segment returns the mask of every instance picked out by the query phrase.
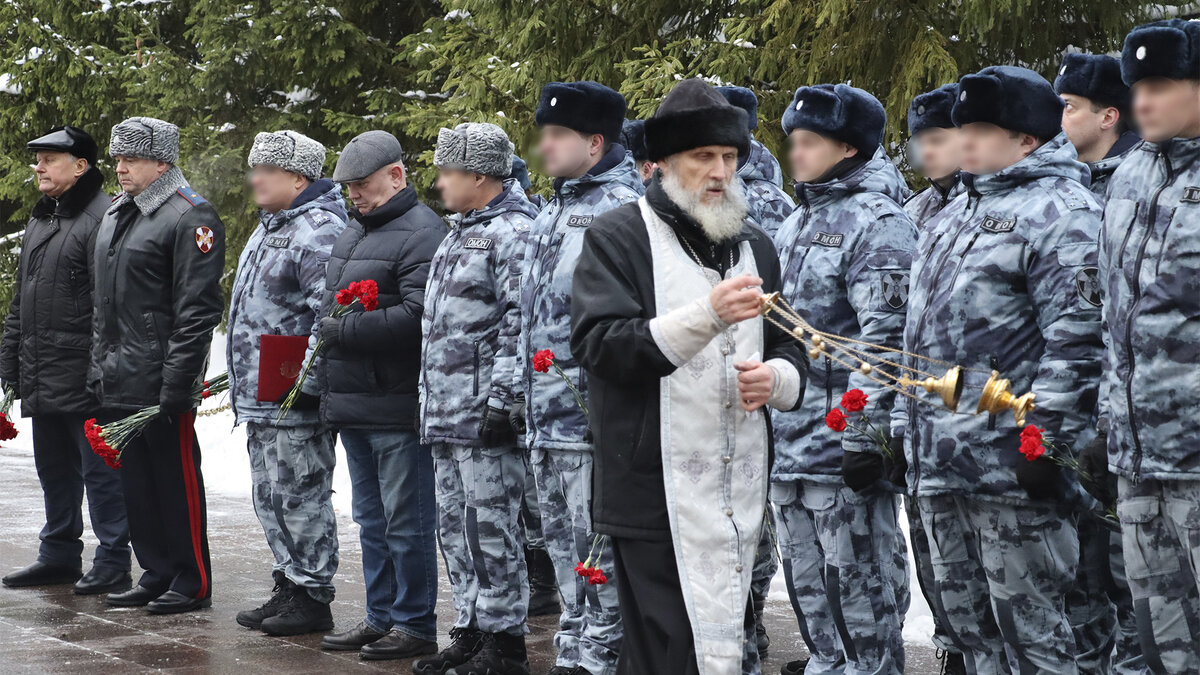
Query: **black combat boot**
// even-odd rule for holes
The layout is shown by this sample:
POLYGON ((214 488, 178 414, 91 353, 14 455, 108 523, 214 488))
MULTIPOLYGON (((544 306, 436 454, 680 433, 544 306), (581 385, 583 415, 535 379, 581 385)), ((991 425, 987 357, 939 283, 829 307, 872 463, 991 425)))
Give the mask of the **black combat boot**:
POLYGON ((280 572, 274 572, 275 584, 272 597, 265 603, 256 609, 241 611, 236 616, 236 622, 245 627, 258 630, 265 619, 275 616, 291 597, 296 588, 295 584, 289 580, 280 572))
POLYGON ((561 612, 558 587, 552 560, 545 549, 525 547, 525 553, 529 580, 530 594, 528 609, 528 616, 534 617, 557 614, 561 612))
POLYGON ((515 635, 507 633, 485 633, 483 643, 478 652, 467 662, 448 671, 447 675, 530 675, 524 635, 515 635))
POLYGON ((265 634, 273 636, 288 636, 308 633, 329 631, 334 627, 329 603, 317 601, 303 587, 296 587, 291 596, 279 609, 278 613, 263 620, 260 627, 265 634))
POLYGON ((465 627, 454 627, 450 632, 452 643, 436 655, 426 658, 417 660, 413 665, 413 672, 417 675, 445 675, 450 669, 465 663, 475 655, 482 646, 484 634, 476 629, 465 627))

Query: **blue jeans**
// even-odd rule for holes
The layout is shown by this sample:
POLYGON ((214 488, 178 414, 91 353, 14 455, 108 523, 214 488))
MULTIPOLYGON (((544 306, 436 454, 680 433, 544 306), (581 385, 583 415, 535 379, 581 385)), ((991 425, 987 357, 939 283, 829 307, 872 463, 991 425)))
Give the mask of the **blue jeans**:
POLYGON ((420 639, 436 641, 436 620, 435 609, 438 582, 435 539, 437 526, 432 455, 428 446, 423 446, 413 431, 393 430, 340 429, 353 489, 353 518, 359 526, 367 601, 367 626, 380 631, 393 629, 420 639))

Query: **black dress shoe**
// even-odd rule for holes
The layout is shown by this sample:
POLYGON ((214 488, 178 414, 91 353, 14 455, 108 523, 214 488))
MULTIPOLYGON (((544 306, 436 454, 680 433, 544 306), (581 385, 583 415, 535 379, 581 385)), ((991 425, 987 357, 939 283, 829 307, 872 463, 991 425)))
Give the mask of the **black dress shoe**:
POLYGON ((128 570, 94 567, 74 584, 74 593, 81 595, 94 595, 104 593, 120 592, 131 588, 132 584, 131 576, 128 570))
POLYGON ((322 649, 337 651, 357 651, 365 645, 372 643, 387 635, 387 631, 377 631, 369 626, 363 621, 353 628, 344 632, 327 635, 323 637, 320 645, 322 649))
POLYGON ((149 603, 146 607, 148 612, 152 614, 174 614, 188 612, 211 606, 211 597, 197 598, 187 596, 172 590, 168 590, 149 603))
POLYGON ((117 593, 110 593, 105 600, 106 604, 116 607, 140 607, 148 604, 160 596, 161 592, 142 586, 139 584, 126 591, 117 593))
POLYGON ((382 660, 405 659, 420 656, 433 654, 437 652, 437 644, 433 641, 421 639, 393 629, 383 637, 362 647, 360 653, 361 658, 367 660, 382 660))
POLYGON ((57 565, 35 562, 30 566, 12 573, 0 579, 0 583, 8 587, 27 587, 66 584, 73 583, 81 577, 82 571, 79 566, 57 565))

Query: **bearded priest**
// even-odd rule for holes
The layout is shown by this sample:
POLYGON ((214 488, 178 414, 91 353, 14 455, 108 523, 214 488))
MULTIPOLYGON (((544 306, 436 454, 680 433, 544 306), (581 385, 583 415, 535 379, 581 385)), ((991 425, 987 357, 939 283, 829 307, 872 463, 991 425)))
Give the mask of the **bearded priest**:
POLYGON ((747 203, 736 168, 750 141, 744 111, 731 105, 703 80, 680 81, 646 123, 645 139, 651 160, 659 164, 643 198, 603 214, 590 225, 574 277, 571 351, 589 376, 590 418, 595 446, 593 514, 595 531, 612 541, 615 569, 609 572, 617 584, 625 635, 617 673, 733 674, 760 671, 749 603, 751 572, 766 505, 771 436, 765 405, 784 411, 798 406, 806 380, 807 363, 799 343, 759 315, 760 294, 780 290, 780 268, 772 240, 747 217, 747 203))

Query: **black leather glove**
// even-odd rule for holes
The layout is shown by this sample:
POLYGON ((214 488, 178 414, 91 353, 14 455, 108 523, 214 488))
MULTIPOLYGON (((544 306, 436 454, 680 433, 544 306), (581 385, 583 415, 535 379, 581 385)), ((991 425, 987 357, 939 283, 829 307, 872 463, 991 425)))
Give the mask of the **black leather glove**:
POLYGON ((160 398, 159 405, 161 413, 169 417, 174 417, 192 410, 196 408, 198 404, 188 395, 180 396, 173 392, 163 390, 160 394, 160 398))
POLYGON ((524 393, 517 395, 508 413, 508 420, 511 427, 517 436, 522 436, 527 433, 526 416, 526 399, 524 393))
POLYGON ((908 463, 903 444, 903 435, 889 437, 889 449, 891 456, 884 458, 884 478, 897 487, 903 489, 907 488, 906 475, 908 467, 908 463))
MULTIPOLYGON (((306 393, 301 390, 297 396, 291 407, 292 410, 303 411, 315 411, 319 410, 321 399, 319 396, 306 393)), ((287 398, 289 392, 285 392, 275 403, 283 405, 287 398)))
POLYGON ((510 412, 487 404, 479 428, 479 439, 487 446, 502 446, 516 443, 516 434, 510 422, 510 412))
POLYGON ((1113 506, 1116 501, 1116 477, 1110 472, 1108 464, 1108 450, 1107 435, 1101 431, 1092 441, 1081 450, 1078 460, 1081 484, 1086 491, 1107 507, 1113 506))
POLYGON ((1022 458, 1018 460, 1016 475, 1018 484, 1033 500, 1058 500, 1064 497, 1064 485, 1059 465, 1052 460, 1043 456, 1033 461, 1029 461, 1022 458))
POLYGON ((879 454, 863 452, 847 451, 843 453, 842 470, 843 478, 846 485, 856 492, 860 492, 874 485, 883 475, 883 457, 879 454))
POLYGON ((340 319, 332 317, 325 317, 320 320, 318 330, 320 338, 323 341, 329 346, 336 346, 340 340, 340 319))

